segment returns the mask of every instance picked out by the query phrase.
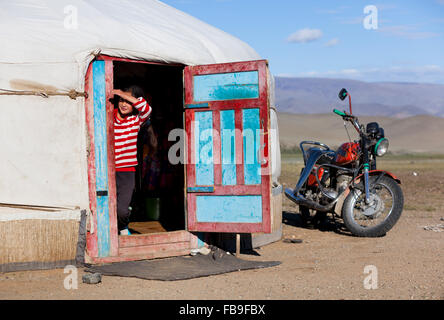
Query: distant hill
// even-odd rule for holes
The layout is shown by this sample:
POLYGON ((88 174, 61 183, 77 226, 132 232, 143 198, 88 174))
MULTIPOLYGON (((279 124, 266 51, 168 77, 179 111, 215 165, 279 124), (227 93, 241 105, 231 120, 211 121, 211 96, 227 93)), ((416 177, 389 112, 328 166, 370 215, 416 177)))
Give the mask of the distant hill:
MULTIPOLYGON (((366 116, 359 117, 359 121, 364 124, 375 121, 377 122, 384 128, 386 137, 389 139, 390 145, 389 150, 396 153, 408 153, 412 152, 429 153, 437 153, 444 154, 444 118, 420 115, 406 118, 370 117, 366 116)), ((284 148, 298 147, 300 142, 304 140, 318 141, 326 144, 333 148, 349 140, 341 118, 333 113, 327 114, 298 114, 278 113, 278 117, 280 144, 284 148)), ((357 139, 357 132, 348 124, 348 130, 352 140, 357 139)))
POLYGON ((436 84, 414 83, 374 82, 367 82, 345 79, 309 78, 293 78, 275 77, 276 108, 280 112, 306 114, 329 113, 334 107, 341 110, 348 109, 348 100, 340 101, 337 96, 341 88, 346 88, 351 95, 353 113, 360 115, 383 116, 388 117, 403 118, 418 115, 426 115, 444 117, 444 85, 436 84))

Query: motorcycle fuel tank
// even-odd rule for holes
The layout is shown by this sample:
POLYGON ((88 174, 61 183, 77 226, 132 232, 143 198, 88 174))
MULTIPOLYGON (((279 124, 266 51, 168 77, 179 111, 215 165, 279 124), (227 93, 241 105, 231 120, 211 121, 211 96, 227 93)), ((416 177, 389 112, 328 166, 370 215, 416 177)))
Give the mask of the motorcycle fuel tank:
POLYGON ((359 150, 360 148, 359 143, 355 142, 349 142, 341 145, 337 151, 336 154, 335 160, 335 164, 339 165, 343 165, 351 163, 357 160, 358 158, 359 150))

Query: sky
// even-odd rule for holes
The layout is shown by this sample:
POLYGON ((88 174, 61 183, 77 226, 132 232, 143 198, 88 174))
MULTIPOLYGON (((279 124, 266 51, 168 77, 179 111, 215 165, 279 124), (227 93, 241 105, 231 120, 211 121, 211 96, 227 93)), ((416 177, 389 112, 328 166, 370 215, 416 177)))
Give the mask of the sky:
POLYGON ((373 82, 378 81, 444 83, 444 0, 394 0, 373 2, 369 0, 315 0, 311 1, 289 0, 161 0, 161 1, 231 34, 247 43, 257 51, 262 58, 269 60, 270 70, 275 76, 294 77, 320 77, 353 79, 373 82))

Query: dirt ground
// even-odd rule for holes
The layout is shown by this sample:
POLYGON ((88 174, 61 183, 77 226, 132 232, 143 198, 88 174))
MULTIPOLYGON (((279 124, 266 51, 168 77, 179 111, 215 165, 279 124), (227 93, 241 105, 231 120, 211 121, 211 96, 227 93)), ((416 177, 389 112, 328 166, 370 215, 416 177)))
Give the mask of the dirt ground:
MULTIPOLYGON (((325 230, 300 226, 297 207, 285 199, 283 205, 284 210, 283 239, 303 239, 302 243, 287 243, 282 240, 255 250, 259 255, 243 254, 240 258, 263 261, 277 260, 283 263, 273 268, 242 271, 189 280, 168 282, 104 276, 101 283, 95 285, 82 283, 83 268, 78 269, 78 289, 64 289, 65 274, 63 269, 4 273, 0 273, 0 299, 91 299, 208 300, 242 300, 357 299, 361 300, 374 299, 444 299, 444 233, 424 229, 425 226, 435 226, 444 223, 444 160, 406 160, 399 161, 386 161, 379 167, 391 170, 401 178, 405 199, 405 209, 398 223, 384 238, 362 238, 352 237, 340 228, 341 220, 337 221, 339 225, 335 229, 333 223, 325 230)), ((283 163, 281 180, 285 186, 294 185, 300 169, 300 163, 283 163)))

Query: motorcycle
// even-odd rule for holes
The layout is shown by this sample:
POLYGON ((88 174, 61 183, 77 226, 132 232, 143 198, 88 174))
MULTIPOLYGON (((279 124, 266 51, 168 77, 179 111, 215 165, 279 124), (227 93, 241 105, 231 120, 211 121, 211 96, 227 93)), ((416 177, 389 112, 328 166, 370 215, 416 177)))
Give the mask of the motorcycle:
POLYGON ((306 218, 310 217, 313 211, 324 216, 328 213, 342 217, 345 226, 353 235, 361 237, 377 237, 384 236, 396 223, 400 217, 403 209, 403 193, 400 186, 401 182, 394 174, 383 170, 377 170, 376 163, 377 158, 385 155, 388 150, 389 142, 384 133, 384 129, 376 122, 369 122, 364 129, 364 125, 359 123, 358 118, 352 112, 351 97, 345 88, 339 92, 339 97, 342 101, 349 96, 349 113, 335 109, 332 112, 342 117, 345 125, 350 122, 359 135, 359 140, 342 144, 336 151, 331 149, 325 144, 314 141, 302 141, 300 145, 305 166, 294 189, 287 188, 284 193, 290 200, 299 205, 300 212, 306 218))

